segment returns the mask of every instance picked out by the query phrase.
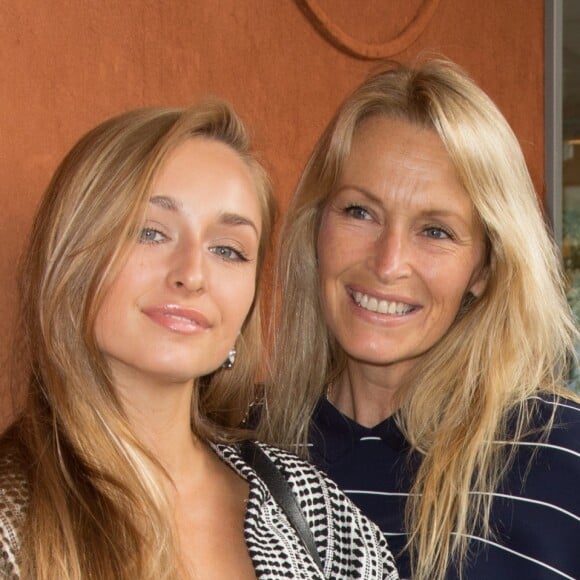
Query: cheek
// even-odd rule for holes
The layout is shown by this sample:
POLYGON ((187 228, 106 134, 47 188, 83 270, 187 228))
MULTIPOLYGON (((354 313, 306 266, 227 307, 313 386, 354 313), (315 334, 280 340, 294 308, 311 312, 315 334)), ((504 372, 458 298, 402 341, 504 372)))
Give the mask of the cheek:
POLYGON ((98 348, 102 351, 106 351, 109 345, 110 340, 113 335, 113 329, 118 326, 119 317, 117 316, 118 312, 114 301, 110 299, 111 294, 109 292, 96 315, 95 324, 95 338, 98 348), (118 324, 114 324, 116 320, 118 324))
POLYGON ((329 234, 330 234, 326 218, 323 218, 318 235, 316 249, 316 254, 318 266, 319 277, 321 281, 326 277, 329 266, 330 252, 329 247, 330 249, 332 241, 329 234))
POLYGON ((440 297, 440 301, 444 304, 446 309, 451 317, 454 318, 459 310, 462 302, 465 296, 469 291, 471 282, 472 271, 461 265, 438 272, 437 274, 436 268, 432 273, 431 280, 431 286, 434 293, 440 297))
POLYGON ((255 272, 254 274, 242 276, 235 281, 232 280, 230 284, 221 285, 221 297, 222 303, 228 305, 229 316, 231 324, 235 326, 240 327, 246 319, 255 297, 255 272))
POLYGON ((118 274, 106 291, 95 321, 95 336, 99 345, 111 338, 112 333, 117 334, 123 331, 124 325, 133 308, 137 305, 140 296, 147 285, 146 279, 152 270, 145 267, 141 261, 130 261, 118 274))
POLYGON ((463 283, 462 268, 454 262, 447 267, 435 260, 426 260, 423 264, 422 271, 422 275, 432 295, 436 297, 439 301, 445 302, 452 306, 456 300, 456 296, 462 295, 464 286, 463 283))
POLYGON ((329 281, 333 274, 333 269, 329 254, 324 250, 318 254, 318 276, 321 289, 324 293, 326 287, 329 281))
POLYGON ((321 299, 323 311, 326 319, 332 318, 332 313, 337 306, 338 298, 337 294, 338 290, 338 283, 341 267, 333 257, 337 255, 334 250, 330 250, 330 246, 328 244, 319 255, 318 263, 319 291, 321 299))
POLYGON ((317 251, 319 277, 322 283, 330 277, 337 276, 353 265, 363 260, 367 253, 370 251, 366 244, 366 240, 360 238, 352 235, 352 232, 341 231, 335 228, 322 229, 318 240, 317 251))

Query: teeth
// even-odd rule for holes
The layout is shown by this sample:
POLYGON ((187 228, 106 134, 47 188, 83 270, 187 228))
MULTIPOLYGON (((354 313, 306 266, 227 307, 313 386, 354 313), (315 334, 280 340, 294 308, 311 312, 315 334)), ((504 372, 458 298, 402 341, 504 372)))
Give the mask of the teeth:
POLYGON ((353 295, 355 302, 361 307, 369 311, 381 313, 381 314, 398 315, 406 314, 414 308, 411 305, 399 302, 392 302, 384 300, 378 300, 378 299, 359 292, 354 292, 353 295))
POLYGON ((167 316, 170 318, 181 321, 192 322, 192 320, 188 318, 181 316, 173 314, 168 314, 167 316))

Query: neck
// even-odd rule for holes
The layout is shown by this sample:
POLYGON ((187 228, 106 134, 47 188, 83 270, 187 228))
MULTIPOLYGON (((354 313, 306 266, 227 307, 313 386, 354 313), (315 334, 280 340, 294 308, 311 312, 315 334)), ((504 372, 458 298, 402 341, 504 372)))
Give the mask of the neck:
POLYGON ((328 396, 329 401, 342 413, 365 427, 373 427, 392 415, 400 405, 400 399, 405 381, 405 373, 400 369, 362 364, 354 361, 349 361, 345 370, 329 389, 328 396))
POLYGON ((141 443, 149 450, 165 469, 173 481, 177 482, 186 477, 196 463, 196 459, 207 452, 206 445, 195 436, 191 429, 191 406, 193 389, 197 387, 191 383, 156 385, 152 383, 146 384, 142 382, 137 386, 117 385, 117 391, 120 397, 134 433, 141 443))

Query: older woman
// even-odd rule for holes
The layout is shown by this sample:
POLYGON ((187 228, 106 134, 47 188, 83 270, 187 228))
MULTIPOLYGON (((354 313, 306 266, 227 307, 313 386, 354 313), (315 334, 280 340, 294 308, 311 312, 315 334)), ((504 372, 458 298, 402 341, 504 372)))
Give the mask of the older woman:
POLYGON ((30 363, 30 387, 24 411, 0 440, 0 577, 42 580, 255 579, 354 577, 397 579, 384 537, 335 486, 310 465, 274 448, 239 444, 249 434, 238 428, 253 397, 255 374, 262 352, 258 277, 272 226, 273 202, 267 177, 251 152, 244 126, 226 102, 210 101, 185 110, 151 109, 132 111, 102 123, 79 141, 58 168, 39 208, 23 270, 21 327, 25 333, 27 357, 30 363), (285 499, 302 505, 302 528, 294 527, 265 476, 273 471, 286 487, 285 499))
POLYGON ((261 427, 263 437, 290 446, 304 446, 310 437, 310 456, 382 527, 396 553, 401 574, 420 580, 447 578, 580 578, 580 409, 577 398, 565 388, 565 377, 577 332, 564 296, 557 251, 547 232, 518 142, 494 104, 461 70, 447 62, 433 61, 413 69, 397 67, 373 75, 345 101, 316 146, 286 216, 279 263, 280 323, 275 345, 274 384, 267 390, 268 416, 261 427))

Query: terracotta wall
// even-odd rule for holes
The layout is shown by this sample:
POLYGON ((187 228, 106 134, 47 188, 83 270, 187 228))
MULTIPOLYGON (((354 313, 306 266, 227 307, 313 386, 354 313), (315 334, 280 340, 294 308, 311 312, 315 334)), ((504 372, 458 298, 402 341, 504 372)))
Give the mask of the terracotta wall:
MULTIPOLYGON (((314 27, 302 0, 5 0, 0 5, 0 192, 2 207, 0 214, 0 359, 4 384, 9 383, 5 362, 9 359, 16 298, 14 280, 16 265, 39 197, 59 159, 82 133, 108 116, 132 107, 156 104, 185 105, 205 95, 220 95, 231 100, 252 128, 256 141, 270 168, 283 207, 314 141, 340 101, 374 67, 374 61, 357 58, 337 48, 314 27)), ((499 104, 521 140, 536 185, 541 191, 543 174, 543 1, 535 0, 318 0, 314 3, 328 16, 328 22, 356 41, 383 44, 402 35, 403 50, 393 56, 405 62, 429 54, 444 55, 462 64, 499 104), (411 38, 418 19, 432 9, 418 38, 411 38)), ((0 421, 10 413, 6 386, 0 388, 0 421)))

